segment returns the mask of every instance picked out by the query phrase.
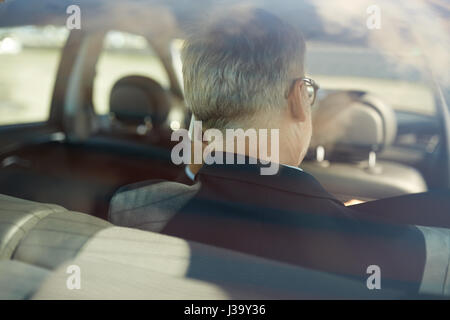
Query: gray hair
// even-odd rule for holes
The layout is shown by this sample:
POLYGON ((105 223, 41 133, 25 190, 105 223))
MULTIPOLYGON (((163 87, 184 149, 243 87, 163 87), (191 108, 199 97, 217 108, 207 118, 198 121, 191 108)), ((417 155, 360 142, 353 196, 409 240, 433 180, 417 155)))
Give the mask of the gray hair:
POLYGON ((218 16, 214 16, 211 23, 207 24, 187 38, 182 50, 183 71, 185 98, 190 109, 197 119, 203 121, 204 127, 223 129, 236 127, 251 123, 252 119, 261 116, 274 116, 273 112, 280 112, 287 104, 285 93, 294 77, 303 76, 303 68, 305 44, 301 33, 275 16, 261 9, 235 8, 218 16))

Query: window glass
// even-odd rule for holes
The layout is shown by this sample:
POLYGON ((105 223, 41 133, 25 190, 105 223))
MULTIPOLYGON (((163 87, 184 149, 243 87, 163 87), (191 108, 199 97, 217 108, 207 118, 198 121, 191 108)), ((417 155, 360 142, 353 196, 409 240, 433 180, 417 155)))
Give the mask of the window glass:
POLYGON ((431 116, 435 115, 434 97, 430 85, 423 79, 424 75, 415 67, 424 58, 414 51, 410 52, 399 52, 395 54, 388 52, 383 52, 369 48, 354 46, 334 45, 318 42, 309 42, 306 57, 307 73, 320 84, 322 90, 319 94, 325 94, 325 89, 334 90, 359 90, 373 93, 381 97, 396 110, 431 116))
POLYGON ((64 27, 47 26, 41 27, 27 26, 10 28, 0 28, 0 125, 47 121, 49 114, 53 89, 62 50, 68 35, 68 30, 64 27))
POLYGON ((128 33, 116 31, 111 31, 106 34, 104 41, 104 47, 98 61, 96 70, 97 72, 94 82, 93 102, 97 114, 106 114, 109 110, 109 96, 112 88, 117 81, 125 76, 136 75, 146 76, 152 78, 165 88, 169 87, 169 80, 164 67, 161 61, 148 42, 144 37, 128 33))

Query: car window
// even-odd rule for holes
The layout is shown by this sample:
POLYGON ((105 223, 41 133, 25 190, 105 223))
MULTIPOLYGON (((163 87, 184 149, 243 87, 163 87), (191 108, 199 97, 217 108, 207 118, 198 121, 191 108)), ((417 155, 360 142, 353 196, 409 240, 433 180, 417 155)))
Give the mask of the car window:
POLYGON ((123 77, 133 75, 139 75, 149 77, 153 79, 166 88, 169 86, 169 78, 161 61, 147 40, 143 36, 117 31, 110 31, 105 35, 103 48, 97 64, 96 72, 96 76, 94 80, 94 87, 93 98, 94 108, 97 114, 106 114, 109 110, 109 96, 112 88, 117 81, 123 77))
POLYGON ((53 88, 62 51, 68 35, 68 30, 64 27, 49 26, 40 27, 32 26, 25 26, 9 28, 0 28, 0 125, 4 125, 46 121, 49 116, 53 88))
POLYGON ((381 53, 380 51, 365 47, 331 45, 319 42, 309 42, 306 57, 307 73, 319 82, 322 89, 339 90, 359 90, 373 93, 381 97, 396 110, 432 116, 435 114, 435 109, 433 93, 423 74, 413 65, 419 65, 423 57, 412 49, 407 52, 393 54, 386 52, 381 53), (409 64, 401 63, 405 59, 409 64))

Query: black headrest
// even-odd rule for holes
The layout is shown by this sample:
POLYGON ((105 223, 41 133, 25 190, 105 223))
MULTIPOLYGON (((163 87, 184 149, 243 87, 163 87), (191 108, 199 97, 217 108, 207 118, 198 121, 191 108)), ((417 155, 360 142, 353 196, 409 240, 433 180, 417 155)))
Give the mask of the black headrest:
POLYGON ((390 106, 376 96, 368 93, 357 91, 342 91, 329 93, 324 99, 320 100, 313 114, 313 135, 311 143, 311 148, 315 148, 318 146, 323 146, 328 156, 336 156, 349 155, 354 158, 362 157, 366 157, 370 151, 380 151, 393 142, 396 136, 397 125, 394 111, 390 106))
POLYGON ((147 120, 151 120, 152 124, 155 126, 161 125, 166 120, 170 107, 170 100, 166 91, 153 79, 147 77, 134 75, 122 78, 116 82, 112 89, 110 96, 110 112, 114 114, 115 118, 119 121, 129 124, 138 125, 145 123, 147 120))

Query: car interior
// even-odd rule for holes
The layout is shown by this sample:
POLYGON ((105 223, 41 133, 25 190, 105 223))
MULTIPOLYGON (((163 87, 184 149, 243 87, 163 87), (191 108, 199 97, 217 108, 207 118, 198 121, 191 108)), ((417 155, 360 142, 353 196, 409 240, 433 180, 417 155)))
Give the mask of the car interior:
MULTIPOLYGON (((87 15, 91 21, 82 30, 71 30, 61 51, 51 95, 48 119, 40 122, 0 125, 0 299, 83 299, 90 298, 171 299, 348 298, 387 299, 410 298, 406 293, 387 288, 381 292, 368 291, 364 283, 335 275, 202 244, 161 234, 116 226, 108 220, 112 199, 117 199, 117 191, 125 186, 155 180, 174 181, 184 170, 184 166, 172 164, 170 152, 176 142, 171 141, 171 134, 176 128, 189 126, 192 115, 185 105, 171 43, 183 37, 182 30, 157 32, 151 29, 152 24, 158 24, 158 30, 165 29, 164 20, 149 23, 144 15, 131 19, 136 12, 123 10, 106 23, 95 21, 95 15, 87 15), (115 78, 107 94, 105 112, 97 112, 94 99, 99 62, 107 34, 112 31, 135 34, 150 44, 158 61, 167 75, 168 83, 160 83, 157 79, 139 72, 131 72, 115 78), (86 287, 80 291, 66 290, 60 283, 65 280, 67 267, 74 264, 82 267, 86 278, 86 287), (9 280, 13 277, 18 279, 14 286, 9 280), (106 285, 112 279, 117 282, 106 285)), ((311 146, 301 168, 316 177, 326 190, 343 202, 355 199, 370 205, 370 201, 424 192, 433 189, 448 188, 449 178, 448 118, 439 107, 434 115, 423 115, 397 110, 381 96, 361 90, 333 90, 324 88, 314 108, 314 130, 311 146)), ((443 228, 446 246, 430 274, 426 273, 418 291, 422 295, 450 295, 449 261, 450 257, 450 237, 443 228)), ((8 11, 0 11, 0 28, 32 25, 65 24, 65 14, 51 18, 44 14, 32 16, 23 13, 23 1, 17 0, 9 3, 8 11)), ((437 105, 442 105, 437 89, 432 87, 437 105)), ((58 8, 65 6, 54 1, 43 1, 58 8)), ((184 17, 176 16, 182 29, 184 17)))
MULTIPOLYGON (((178 100, 177 93, 180 87, 174 79, 172 90, 167 92, 151 78, 130 75, 118 80, 110 92, 109 111, 107 115, 96 115, 88 94, 92 92, 93 73, 89 69, 95 69, 96 58, 93 54, 98 53, 98 34, 86 36, 71 34, 65 51, 73 51, 74 45, 91 44, 89 59, 79 68, 84 68, 82 100, 75 113, 53 110, 55 121, 34 126, 0 128, 3 133, 2 169, 0 173, 0 192, 8 195, 58 204, 106 219, 109 201, 116 190, 123 185, 145 180, 158 179, 174 180, 183 169, 170 163, 170 147, 175 144, 170 139, 171 130, 167 120, 171 100, 178 100), (27 130, 35 132, 44 131, 28 137, 27 130), (107 164, 109 170, 98 170, 107 164), (73 199, 72 194, 78 194, 80 199, 73 199)), ((436 183, 435 175, 427 175, 427 168, 422 167, 424 160, 431 157, 438 158, 441 149, 436 146, 430 152, 413 150, 420 157, 416 164, 405 163, 397 158, 405 159, 412 153, 395 146, 402 132, 393 109, 379 98, 363 92, 331 92, 324 98, 318 100, 314 118, 315 132, 308 157, 302 165, 307 170, 317 177, 327 190, 343 201, 356 198, 366 201, 426 191, 428 181, 434 187, 444 181, 436 183), (345 107, 346 113, 338 113, 345 107), (320 121, 327 118, 333 121, 320 121), (362 126, 365 130, 361 136, 362 126)), ((55 107, 71 103, 56 90, 52 102, 55 107)), ((57 82, 55 88, 64 91, 63 83, 57 82)), ((169 75, 174 73, 173 66, 167 65, 169 75)), ((189 118, 189 112, 185 111, 185 123, 189 118)), ((59 73, 68 72, 61 67, 59 73)), ((65 61, 63 52, 62 67, 65 61)))
MULTIPOLYGON (((63 117, 63 128, 54 127, 45 129, 45 133, 41 138, 36 134, 17 149, 13 147, 2 154, 1 193, 28 199, 60 204, 75 210, 106 218, 109 202, 114 192, 121 186, 146 179, 175 179, 181 169, 170 163, 171 131, 166 122, 170 106, 169 95, 160 85, 150 78, 130 75, 117 81, 110 94, 110 110, 107 116, 96 116, 87 104, 75 117, 67 114, 63 117), (73 194, 80 195, 78 199, 73 198, 73 194)), ((9 134, 14 134, 14 128, 5 128, 9 134)))
POLYGON ((427 190, 426 182, 420 172, 414 167, 391 161, 376 158, 394 143, 397 132, 397 122, 395 113, 392 107, 377 97, 364 92, 343 91, 330 93, 318 103, 314 116, 314 130, 313 141, 310 148, 312 154, 311 159, 303 164, 303 168, 315 176, 329 191, 345 202, 353 197, 364 200, 376 200, 406 194, 423 192, 427 190))
MULTIPOLYGON (((66 210, 60 206, 39 203, 2 195, 0 199, 1 214, 0 227, 1 242, 0 253, 0 298, 5 299, 53 299, 164 299, 309 299, 314 298, 337 299, 341 298, 384 299, 414 298, 416 296, 399 290, 368 291, 363 282, 313 270, 185 240, 161 234, 114 226, 104 220, 85 214, 66 210), (67 290, 64 284, 67 277, 66 269, 73 264, 83 269, 84 287, 80 290, 67 290), (12 277, 19 279, 13 285, 8 280, 12 277)), ((420 294, 424 297, 437 295, 441 292, 431 285, 432 281, 444 281, 443 269, 440 279, 426 279, 420 294)))

